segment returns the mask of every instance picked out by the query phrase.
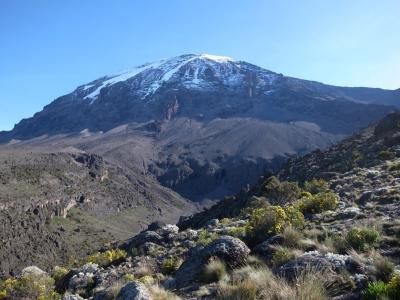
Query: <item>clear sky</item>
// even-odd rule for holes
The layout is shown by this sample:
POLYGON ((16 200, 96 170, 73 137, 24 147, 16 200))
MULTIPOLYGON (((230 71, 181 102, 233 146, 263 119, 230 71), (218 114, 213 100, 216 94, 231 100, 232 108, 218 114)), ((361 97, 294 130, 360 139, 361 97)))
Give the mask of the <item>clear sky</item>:
POLYGON ((31 116, 58 96, 71 92, 76 87, 106 74, 155 60, 187 53, 206 53, 228 56, 253 63, 283 74, 337 85, 378 87, 395 89, 400 87, 400 0, 302 0, 200 0, 110 0, 106 1, 98 0, 0 0, 0 130, 10 129, 21 119, 31 116))

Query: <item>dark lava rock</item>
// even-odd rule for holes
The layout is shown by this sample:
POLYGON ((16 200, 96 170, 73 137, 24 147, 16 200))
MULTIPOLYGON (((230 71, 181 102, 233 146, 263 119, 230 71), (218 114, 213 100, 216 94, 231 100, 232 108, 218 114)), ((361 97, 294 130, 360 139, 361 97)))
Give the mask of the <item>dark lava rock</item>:
POLYGON ((150 231, 157 231, 163 228, 166 224, 165 222, 160 221, 156 221, 152 223, 148 225, 148 226, 147 230, 150 231))
POLYGON ((278 270, 278 274, 284 278, 290 281, 295 280, 302 272, 311 270, 322 271, 334 274, 333 265, 326 259, 319 257, 309 255, 305 255, 298 258, 288 262, 282 266, 278 270))
POLYGON ((281 235, 276 235, 272 237, 254 247, 253 252, 254 253, 265 259, 271 259, 276 250, 276 246, 284 243, 284 237, 281 235))
POLYGON ((222 236, 209 245, 205 247, 201 247, 193 250, 186 261, 182 265, 176 273, 175 283, 177 287, 184 287, 190 284, 196 280, 199 274, 203 269, 205 265, 211 257, 216 257, 226 262, 229 267, 236 267, 244 264, 250 251, 246 244, 239 239, 229 236, 222 236))

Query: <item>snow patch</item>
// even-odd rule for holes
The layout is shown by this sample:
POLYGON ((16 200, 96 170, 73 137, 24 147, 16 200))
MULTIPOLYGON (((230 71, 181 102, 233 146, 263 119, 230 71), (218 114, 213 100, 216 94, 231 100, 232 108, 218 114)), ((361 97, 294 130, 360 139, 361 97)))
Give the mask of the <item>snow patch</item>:
POLYGON ((207 54, 202 54, 201 53, 200 58, 203 58, 215 61, 221 63, 225 63, 230 61, 232 62, 236 61, 233 58, 225 56, 219 56, 207 54))
POLYGON ((245 71, 251 68, 257 75, 257 83, 255 83, 254 88, 261 88, 266 85, 271 85, 277 75, 257 67, 253 70, 253 66, 244 64, 235 60, 231 57, 206 54, 190 54, 176 57, 169 59, 165 59, 143 65, 130 70, 125 71, 109 76, 104 77, 105 79, 85 85, 82 89, 85 91, 89 89, 93 90, 85 96, 84 99, 89 99, 91 104, 97 99, 102 88, 133 78, 139 74, 143 74, 135 84, 136 88, 135 92, 142 100, 152 95, 167 82, 173 80, 182 68, 186 68, 184 74, 180 74, 179 82, 187 88, 196 89, 213 89, 222 84, 230 88, 237 88, 243 86, 245 78, 245 71), (210 79, 209 71, 210 69, 213 74, 210 79))
POLYGON ((123 71, 123 72, 113 76, 112 75, 110 79, 103 81, 101 85, 96 88, 93 92, 92 92, 83 98, 87 99, 92 99, 92 100, 91 104, 97 97, 100 93, 100 90, 105 87, 111 85, 116 84, 114 83, 125 81, 133 77, 146 70, 158 68, 165 60, 161 60, 156 62, 146 64, 128 71, 123 71))

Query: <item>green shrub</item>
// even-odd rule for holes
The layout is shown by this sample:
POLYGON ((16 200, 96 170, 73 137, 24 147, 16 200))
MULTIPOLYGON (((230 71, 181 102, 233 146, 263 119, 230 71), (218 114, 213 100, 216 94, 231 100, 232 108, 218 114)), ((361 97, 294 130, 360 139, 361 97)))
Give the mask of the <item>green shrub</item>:
POLYGON ((289 182, 285 181, 281 182, 277 177, 271 175, 264 183, 262 187, 262 194, 273 204, 283 205, 289 203, 296 201, 300 197, 301 190, 296 182, 289 182))
POLYGON ((337 195, 332 192, 325 192, 319 193, 314 195, 310 194, 304 196, 299 200, 298 205, 303 214, 311 214, 320 213, 327 210, 332 210, 336 208, 338 204, 338 199, 337 195))
POLYGON ((170 258, 166 259, 162 262, 161 269, 162 274, 169 275, 174 274, 182 264, 182 260, 180 258, 172 257, 174 258, 170 258))
POLYGON ((226 264, 222 261, 218 259, 213 259, 205 266, 200 275, 200 280, 203 282, 207 283, 216 282, 222 279, 227 273, 226 264))
POLYGON ((131 282, 131 281, 135 280, 135 278, 134 274, 130 273, 126 273, 128 274, 124 274, 122 278, 122 282, 125 283, 131 282))
POLYGON ((279 247, 272 257, 272 263, 274 267, 278 267, 286 263, 291 260, 293 260, 296 256, 292 249, 289 249, 285 247, 279 247))
POLYGON ((231 221, 231 219, 229 218, 223 218, 220 220, 220 224, 224 225, 228 225, 231 221))
POLYGON ((268 206, 264 208, 254 209, 251 213, 246 230, 246 237, 249 243, 254 244, 262 241, 269 237, 277 234, 282 232, 284 228, 289 227, 300 228, 304 226, 304 217, 302 213, 292 206, 283 207, 279 206, 268 206))
POLYGON ((236 227, 229 229, 228 234, 229 235, 238 238, 242 239, 245 238, 246 234, 246 226, 239 226, 241 227, 236 227))
POLYGON ((61 299, 61 295, 54 291, 54 279, 48 276, 44 275, 37 275, 32 274, 21 277, 23 278, 10 278, 4 281, 0 286, 0 299, 27 299, 50 300, 57 300, 61 299))
POLYGON ((379 152, 378 157, 379 159, 384 160, 389 160, 394 158, 394 154, 393 153, 386 150, 379 152))
POLYGON ((388 293, 391 299, 396 300, 400 300, 400 275, 398 272, 396 275, 392 277, 388 284, 388 293))
POLYGON ((284 228, 302 228, 305 224, 304 216, 302 212, 296 207, 291 205, 287 206, 283 208, 286 215, 287 220, 286 225, 289 225, 284 228))
POLYGON ((97 264, 102 267, 106 267, 111 265, 122 261, 127 257, 127 253, 123 250, 117 249, 113 249, 105 252, 97 252, 91 255, 87 258, 86 262, 91 263, 97 264))
POLYGON ((218 238, 218 234, 216 233, 209 232, 205 229, 201 229, 198 233, 197 240, 197 244, 204 246, 208 245, 210 243, 218 238))
POLYGON ((382 281, 377 281, 379 282, 373 282, 368 284, 368 286, 362 293, 362 295, 363 299, 368 300, 378 300, 382 299, 387 298, 388 294, 388 285, 382 281))
POLYGON ((400 170, 400 162, 394 162, 390 164, 389 165, 388 170, 391 171, 396 171, 400 170))
POLYGON ((371 247, 377 242, 379 238, 379 234, 375 229, 369 228, 352 228, 347 232, 346 237, 346 241, 349 245, 350 246, 356 250, 362 251, 366 250, 367 247, 371 247))
POLYGON ((67 269, 63 267, 57 267, 59 266, 55 267, 52 274, 52 278, 54 279, 55 283, 56 283, 63 279, 66 274, 68 273, 68 269, 67 269))
POLYGON ((313 179, 310 181, 306 181, 304 184, 304 190, 309 193, 314 194, 329 192, 329 183, 322 179, 313 179))

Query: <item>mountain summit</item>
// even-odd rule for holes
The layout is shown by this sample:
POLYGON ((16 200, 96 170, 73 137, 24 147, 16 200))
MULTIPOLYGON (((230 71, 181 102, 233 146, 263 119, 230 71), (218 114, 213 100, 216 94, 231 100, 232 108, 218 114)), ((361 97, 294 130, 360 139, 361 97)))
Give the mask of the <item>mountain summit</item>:
POLYGON ((179 116, 208 120, 238 116, 283 122, 304 121, 318 124, 325 131, 349 134, 383 115, 388 110, 381 107, 366 107, 355 103, 399 105, 400 91, 363 88, 345 88, 326 85, 316 82, 297 79, 273 72, 252 64, 227 57, 204 54, 186 54, 145 64, 132 69, 105 76, 79 87, 71 93, 60 97, 31 118, 23 120, 10 132, 0 133, 0 141, 4 142, 14 139, 27 139, 43 135, 77 132, 87 129, 91 131, 106 131, 120 125, 132 122, 147 122, 153 120, 167 120, 179 116), (353 113, 361 112, 360 116, 354 117, 353 113))
POLYGON ((240 88, 247 88, 250 95, 253 88, 265 88, 271 85, 278 75, 274 73, 244 62, 236 61, 229 57, 204 54, 199 55, 187 54, 142 65, 130 70, 124 71, 110 76, 106 76, 90 83, 79 88, 77 91, 82 93, 84 99, 89 99, 92 103, 98 99, 102 89, 106 87, 110 88, 114 85, 125 82, 130 86, 132 91, 140 98, 144 100, 148 99, 152 96, 160 89, 169 84, 174 84, 178 87, 197 90, 218 90, 222 88, 233 90, 240 88), (252 73, 257 74, 257 82, 252 82, 247 76, 252 73))

